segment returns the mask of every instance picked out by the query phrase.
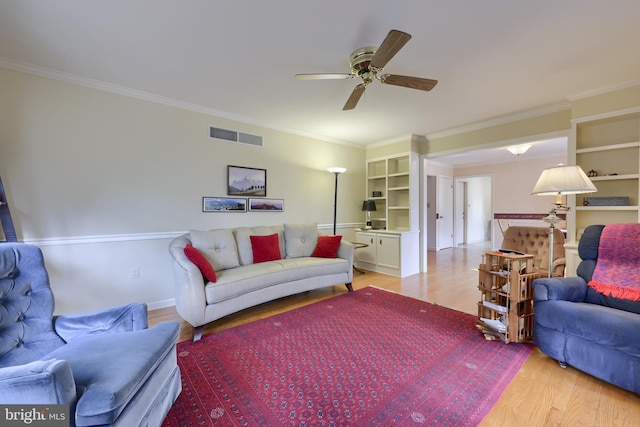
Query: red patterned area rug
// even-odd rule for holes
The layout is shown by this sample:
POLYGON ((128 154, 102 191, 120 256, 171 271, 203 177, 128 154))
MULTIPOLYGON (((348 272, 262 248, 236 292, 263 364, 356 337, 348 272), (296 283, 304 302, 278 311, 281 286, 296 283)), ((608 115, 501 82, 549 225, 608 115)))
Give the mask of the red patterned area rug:
POLYGON ((413 425, 470 426, 479 424, 493 406, 531 353, 532 345, 487 341, 476 328, 474 316, 372 287, 368 287, 261 320, 205 336, 198 343, 187 341, 178 343, 178 360, 182 375, 183 391, 167 416, 163 426, 217 425, 222 426, 409 426, 413 425))

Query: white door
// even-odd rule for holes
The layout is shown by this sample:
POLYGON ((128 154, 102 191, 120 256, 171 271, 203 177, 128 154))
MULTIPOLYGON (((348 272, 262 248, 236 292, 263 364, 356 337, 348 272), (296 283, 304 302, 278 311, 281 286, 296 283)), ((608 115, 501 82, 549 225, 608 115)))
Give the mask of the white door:
POLYGON ((461 179, 456 179, 455 201, 454 208, 455 213, 454 222, 454 245, 466 244, 466 201, 467 183, 461 179))
POLYGON ((438 178, 438 193, 437 200, 438 202, 436 218, 437 216, 437 233, 438 237, 437 250, 453 247, 453 226, 454 222, 453 197, 453 181, 452 177, 440 176, 438 178))

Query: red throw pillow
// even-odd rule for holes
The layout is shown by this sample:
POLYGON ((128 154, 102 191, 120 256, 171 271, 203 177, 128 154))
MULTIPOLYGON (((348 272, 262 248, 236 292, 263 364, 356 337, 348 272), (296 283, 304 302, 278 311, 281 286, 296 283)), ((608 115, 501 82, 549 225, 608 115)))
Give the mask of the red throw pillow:
POLYGON ((184 248, 184 252, 188 259, 192 262, 198 267, 205 278, 210 282, 216 282, 217 278, 213 267, 200 251, 194 247, 190 244, 186 244, 188 245, 184 248))
POLYGON ((255 236, 251 235, 250 238, 252 246, 253 256, 253 262, 258 263, 282 259, 280 250, 278 234, 274 232, 274 234, 263 236, 255 236))
POLYGON ((339 235, 335 236, 319 236, 318 239, 317 245, 313 252, 311 256, 314 257, 333 258, 337 258, 337 252, 339 248, 342 236, 339 235))

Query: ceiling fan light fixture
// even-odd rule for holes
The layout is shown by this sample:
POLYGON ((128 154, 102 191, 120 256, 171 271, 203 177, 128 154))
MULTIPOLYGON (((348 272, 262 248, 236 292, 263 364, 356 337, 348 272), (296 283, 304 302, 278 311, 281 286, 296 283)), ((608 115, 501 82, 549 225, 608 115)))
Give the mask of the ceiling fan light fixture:
POLYGON ((519 145, 507 147, 506 148, 507 150, 514 155, 519 156, 527 152, 532 146, 531 144, 523 144, 519 145))
POLYGON ((411 38, 411 35, 398 30, 390 30, 380 46, 365 46, 354 51, 349 57, 350 73, 330 73, 296 74, 295 78, 301 80, 338 79, 360 78, 362 82, 355 87, 344 106, 342 110, 351 110, 355 108, 362 96, 367 85, 377 79, 384 84, 426 91, 431 90, 436 84, 437 80, 408 76, 389 74, 380 74, 385 66, 411 38))

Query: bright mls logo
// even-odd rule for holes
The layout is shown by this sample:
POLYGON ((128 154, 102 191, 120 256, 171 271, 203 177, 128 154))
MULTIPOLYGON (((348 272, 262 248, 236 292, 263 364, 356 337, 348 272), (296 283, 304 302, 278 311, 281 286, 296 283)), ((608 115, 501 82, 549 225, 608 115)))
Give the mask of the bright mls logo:
POLYGON ((23 426, 28 425, 32 426, 61 427, 69 427, 69 405, 0 405, 0 425, 5 426, 23 426))

